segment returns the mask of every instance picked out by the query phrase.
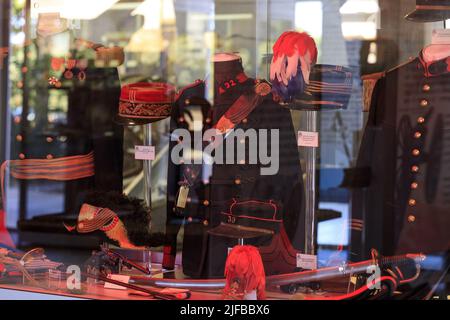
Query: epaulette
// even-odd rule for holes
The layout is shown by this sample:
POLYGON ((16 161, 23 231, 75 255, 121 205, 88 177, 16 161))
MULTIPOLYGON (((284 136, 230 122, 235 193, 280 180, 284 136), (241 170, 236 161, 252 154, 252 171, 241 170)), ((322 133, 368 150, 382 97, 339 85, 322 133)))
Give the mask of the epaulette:
POLYGON ((184 87, 179 90, 175 97, 175 102, 172 108, 171 115, 171 120, 172 124, 178 127, 187 125, 186 121, 186 117, 193 119, 193 114, 190 110, 194 107, 200 107, 201 110, 202 120, 206 125, 207 121, 207 118, 210 123, 210 114, 212 110, 210 102, 206 98, 206 85, 204 81, 200 80, 196 80, 195 82, 184 87))
POLYGON ((179 90, 176 94, 175 99, 175 103, 181 106, 182 105, 188 105, 189 103, 190 102, 185 100, 193 97, 198 98, 204 98, 205 96, 205 81, 198 79, 193 83, 186 86, 180 89, 179 90))
POLYGON ((375 73, 362 76, 361 78, 363 82, 363 112, 368 112, 370 109, 371 104, 372 100, 372 97, 375 86, 378 81, 379 80, 385 76, 386 72, 377 72, 379 73, 375 73))
POLYGON ((266 97, 269 96, 272 91, 272 87, 270 83, 267 81, 263 79, 256 79, 255 82, 254 90, 256 94, 262 97, 266 97))

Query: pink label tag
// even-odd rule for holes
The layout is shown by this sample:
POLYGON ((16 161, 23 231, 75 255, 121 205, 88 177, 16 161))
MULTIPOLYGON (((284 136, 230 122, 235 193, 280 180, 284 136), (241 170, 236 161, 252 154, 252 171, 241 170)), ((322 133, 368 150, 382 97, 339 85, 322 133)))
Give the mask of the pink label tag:
POLYGON ((135 146, 135 159, 138 160, 154 160, 155 158, 155 147, 153 146, 135 146))
POLYGON ((319 147, 319 134, 320 133, 316 132, 299 131, 298 134, 298 146, 305 147, 311 147, 315 148, 319 147))
POLYGON ((297 256, 297 266, 298 268, 302 268, 308 270, 313 270, 317 269, 317 256, 315 255, 302 254, 298 253, 297 256))

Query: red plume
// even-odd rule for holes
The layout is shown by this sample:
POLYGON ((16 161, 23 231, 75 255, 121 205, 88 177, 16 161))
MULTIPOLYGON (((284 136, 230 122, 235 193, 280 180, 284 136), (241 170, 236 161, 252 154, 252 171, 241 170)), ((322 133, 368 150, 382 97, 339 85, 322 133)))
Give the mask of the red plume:
POLYGON ((270 79, 272 83, 273 92, 275 97, 279 97, 284 102, 290 102, 296 97, 300 96, 304 91, 307 83, 309 85, 309 77, 312 66, 316 64, 318 56, 318 51, 314 39, 310 37, 307 33, 303 33, 292 31, 287 31, 280 36, 273 47, 273 56, 270 68, 270 79))
POLYGON ((300 56, 304 56, 308 51, 311 56, 312 65, 317 62, 318 52, 314 39, 312 38, 305 32, 301 33, 293 31, 287 31, 282 34, 274 45, 273 48, 273 60, 276 61, 279 57, 284 55, 290 57, 296 53, 300 56))
POLYGON ((262 300, 266 298, 265 293, 265 286, 266 284, 264 266, 259 252, 256 247, 246 245, 244 246, 235 246, 231 251, 226 262, 225 269, 226 285, 224 291, 224 296, 244 297, 244 295, 253 291, 256 290, 258 300, 262 300))

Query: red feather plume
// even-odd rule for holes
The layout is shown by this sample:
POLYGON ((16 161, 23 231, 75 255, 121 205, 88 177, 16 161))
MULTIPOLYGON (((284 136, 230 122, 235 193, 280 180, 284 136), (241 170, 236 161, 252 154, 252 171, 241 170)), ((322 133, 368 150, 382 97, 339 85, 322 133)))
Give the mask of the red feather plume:
POLYGON ((316 64, 318 56, 318 51, 314 39, 307 34, 293 31, 287 31, 280 36, 273 47, 273 56, 270 68, 270 79, 272 82, 274 96, 283 102, 291 102, 296 97, 302 94, 305 89, 305 84, 309 84, 309 76, 312 66, 316 64))
POLYGON ((296 53, 301 56, 304 56, 308 51, 311 56, 312 65, 317 62, 318 52, 315 42, 307 33, 301 33, 294 31, 287 31, 282 34, 274 45, 273 48, 273 59, 277 60, 281 55, 292 56, 296 53))
POLYGON ((246 294, 256 290, 258 300, 262 300, 266 298, 265 293, 265 288, 266 284, 264 267, 258 248, 251 246, 246 245, 242 246, 235 246, 231 251, 227 258, 225 268, 226 285, 224 291, 224 297, 244 298, 246 294))

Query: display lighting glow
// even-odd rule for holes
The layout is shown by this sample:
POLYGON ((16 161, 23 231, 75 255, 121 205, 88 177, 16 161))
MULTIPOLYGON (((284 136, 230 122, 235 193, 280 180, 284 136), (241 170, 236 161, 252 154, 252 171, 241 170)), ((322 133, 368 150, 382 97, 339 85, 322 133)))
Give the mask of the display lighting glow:
MULTIPOLYGON (((234 20, 232 21, 241 20, 249 20, 253 19, 254 15, 250 13, 234 13, 232 14, 217 14, 214 16, 214 20, 217 21, 229 21, 234 20)), ((211 20, 211 16, 203 14, 199 14, 197 15, 192 15, 192 19, 194 20, 209 21, 211 20)))
POLYGON ((77 20, 89 20, 96 19, 120 0, 31 0, 31 18, 37 18, 40 13, 60 13, 61 18, 77 20))
POLYGON ((132 16, 139 15, 144 15, 145 19, 143 28, 149 30, 156 29, 160 29, 162 24, 175 24, 175 12, 173 0, 145 0, 142 4, 137 7, 131 14, 132 16))
POLYGON ((171 26, 175 25, 176 19, 175 10, 173 0, 146 0, 135 9, 131 13, 132 16, 140 15, 144 16, 144 23, 143 27, 134 33, 131 38, 129 44, 124 48, 128 52, 139 52, 154 53, 163 51, 167 46, 167 39, 164 39, 163 34, 163 27, 171 26))
POLYGON ((342 31, 344 38, 349 39, 361 39, 372 40, 376 38, 377 34, 377 23, 368 21, 366 22, 342 22, 342 31))
POLYGON ((307 33, 315 39, 319 39, 322 35, 323 21, 323 6, 321 1, 309 1, 305 2, 297 2, 295 6, 295 26, 296 30, 308 32, 307 33))
POLYGON ((345 39, 359 39, 372 40, 376 38, 377 34, 378 23, 380 8, 377 0, 348 0, 340 7, 340 13, 342 16, 342 32, 345 39))
POLYGON ((371 14, 378 13, 380 10, 377 0, 347 0, 342 6, 340 9, 340 13, 343 14, 356 14, 360 13, 367 14, 371 14))

